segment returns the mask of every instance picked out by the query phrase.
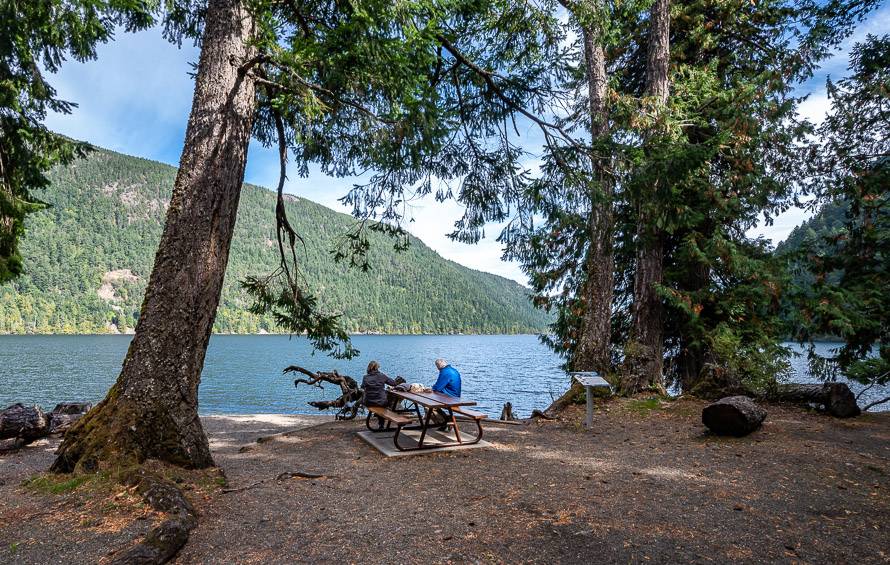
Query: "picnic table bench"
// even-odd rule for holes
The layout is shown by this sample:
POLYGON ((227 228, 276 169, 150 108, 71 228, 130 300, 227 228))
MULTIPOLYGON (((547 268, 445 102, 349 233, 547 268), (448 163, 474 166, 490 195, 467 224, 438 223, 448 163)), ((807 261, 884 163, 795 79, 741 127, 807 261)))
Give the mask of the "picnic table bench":
POLYGON ((399 451, 406 451, 476 444, 481 440, 483 434, 482 421, 488 416, 466 407, 476 405, 476 402, 435 392, 424 392, 414 393, 392 389, 388 391, 395 401, 392 409, 373 406, 368 408, 368 416, 365 424, 371 431, 387 431, 394 425, 396 430, 392 440, 399 451), (437 442, 432 444, 424 443, 430 427, 438 427, 441 423, 431 424, 432 413, 437 410, 443 412, 451 420, 445 424, 451 426, 454 431, 456 442, 437 442), (477 433, 471 441, 465 441, 461 435, 456 414, 460 415, 476 424, 477 433), (403 429, 421 430, 421 433, 416 446, 412 447, 400 445, 399 440, 403 429), (412 407, 405 410, 394 410, 399 400, 407 401, 412 407), (376 430, 371 427, 371 416, 375 416, 381 421, 376 430))

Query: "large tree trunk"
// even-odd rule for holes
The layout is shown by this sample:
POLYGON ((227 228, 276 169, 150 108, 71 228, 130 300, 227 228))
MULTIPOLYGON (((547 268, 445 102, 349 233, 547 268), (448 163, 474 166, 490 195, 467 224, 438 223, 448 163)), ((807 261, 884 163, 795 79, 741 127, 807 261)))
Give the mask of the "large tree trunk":
MULTIPOLYGON (((610 369, 610 352, 611 308, 614 280, 613 256, 612 209, 613 183, 608 171, 609 157, 594 152, 591 156, 593 179, 590 191, 591 210, 588 220, 588 249, 585 264, 586 279, 581 291, 584 311, 580 335, 571 363, 571 369, 578 371, 598 371, 604 374, 610 369)), ((609 113, 607 103, 607 86, 606 63, 600 28, 585 27, 583 33, 588 84, 591 137, 594 142, 609 134, 609 113)), ((572 382, 569 390, 549 407, 548 411, 558 410, 570 403, 580 390, 579 385, 572 382)))
MULTIPOLYGON (((636 261, 630 342, 626 352, 628 359, 622 381, 622 392, 632 394, 647 388, 662 389, 663 341, 662 305, 656 289, 663 281, 663 261, 666 234, 655 225, 656 214, 651 211, 652 205, 646 201, 655 198, 658 188, 657 184, 642 193, 638 208, 639 212, 636 261)), ((670 7, 669 0, 655 0, 650 11, 650 32, 646 76, 646 95, 654 99, 658 109, 664 108, 668 98, 669 39, 670 7)))
POLYGON ((192 109, 187 128, 185 142, 163 233, 143 303, 140 318, 120 376, 104 400, 68 432, 51 469, 58 472, 95 468, 101 461, 140 462, 151 456, 181 466, 200 468, 213 465, 208 443, 197 413, 200 374, 217 309, 229 253, 256 106, 254 81, 238 67, 255 56, 255 48, 248 45, 255 28, 253 17, 238 0, 211 0, 208 5, 192 109))

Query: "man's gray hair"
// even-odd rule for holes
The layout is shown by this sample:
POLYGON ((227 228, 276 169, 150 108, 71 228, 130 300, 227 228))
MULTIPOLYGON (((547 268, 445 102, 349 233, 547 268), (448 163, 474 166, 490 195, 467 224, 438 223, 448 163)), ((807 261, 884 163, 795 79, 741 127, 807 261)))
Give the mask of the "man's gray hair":
POLYGON ((435 364, 438 369, 441 369, 447 366, 448 364, 445 359, 441 358, 439 358, 435 360, 435 364))

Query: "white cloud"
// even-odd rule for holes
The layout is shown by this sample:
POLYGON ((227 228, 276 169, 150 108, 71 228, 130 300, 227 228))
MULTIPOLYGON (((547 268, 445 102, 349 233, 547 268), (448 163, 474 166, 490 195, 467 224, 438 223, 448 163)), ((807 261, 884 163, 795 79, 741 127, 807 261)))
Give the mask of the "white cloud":
POLYGON ((824 120, 830 108, 830 102, 825 91, 812 94, 798 106, 798 115, 818 125, 824 120))
POLYGON ((765 221, 761 220, 760 224, 747 232, 749 238, 763 237, 771 241, 774 246, 788 237, 793 229, 812 216, 810 212, 801 208, 793 207, 776 217, 771 225, 766 225, 765 221))

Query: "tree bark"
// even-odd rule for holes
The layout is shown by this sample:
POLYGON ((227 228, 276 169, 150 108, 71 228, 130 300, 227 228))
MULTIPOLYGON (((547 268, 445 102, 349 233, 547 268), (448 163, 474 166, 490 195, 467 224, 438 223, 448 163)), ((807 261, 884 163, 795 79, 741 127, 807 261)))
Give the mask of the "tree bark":
MULTIPOLYGON (((590 157, 593 173, 590 191, 590 211, 588 221, 588 248, 585 263, 585 281, 580 292, 583 305, 583 315, 578 342, 570 363, 573 371, 596 371, 605 374, 610 368, 611 307, 614 283, 612 195, 613 185, 609 170, 609 156, 600 155, 595 148, 590 157)), ((609 133, 609 117, 605 52, 602 43, 602 32, 598 25, 588 25, 582 29, 588 84, 589 108, 591 124, 591 138, 594 144, 609 133)), ((581 388, 573 380, 568 391, 550 405, 546 411, 557 411, 570 404, 581 388)), ((593 3, 595 8, 599 8, 598 1, 593 3)))
MULTIPOLYGON (((593 171, 593 181, 590 191, 591 210, 588 220, 588 247, 585 270, 586 278, 582 292, 584 309, 581 335, 572 364, 573 370, 606 372, 610 366, 609 350, 611 321, 611 306, 614 283, 612 245, 612 203, 613 189, 608 170, 608 156, 598 155, 595 149, 591 159, 593 171)), ((607 103, 607 82, 605 59, 600 30, 588 27, 583 33, 588 80, 589 102, 592 141, 595 143, 609 133, 609 119, 607 103)))
POLYGON ((117 381, 103 401, 68 431, 51 470, 59 472, 96 468, 96 462, 113 461, 117 464, 154 458, 186 467, 200 468, 214 465, 197 410, 200 374, 217 309, 233 233, 256 106, 254 80, 238 67, 255 56, 255 48, 248 44, 255 30, 254 16, 237 0, 211 0, 208 5, 192 108, 187 128, 184 146, 165 225, 135 333, 117 381))
MULTIPOLYGON (((655 198, 658 188, 657 183, 650 190, 644 191, 638 204, 638 222, 636 264, 630 342, 626 351, 627 361, 621 388, 628 395, 649 388, 663 389, 663 329, 661 300, 657 293, 657 287, 663 282, 663 259, 666 233, 655 225, 657 214, 651 211, 651 204, 645 201, 655 198)), ((655 100, 657 112, 662 110, 668 99, 668 88, 670 8, 669 0, 655 0, 650 11, 650 29, 646 76, 646 95, 655 100)))

